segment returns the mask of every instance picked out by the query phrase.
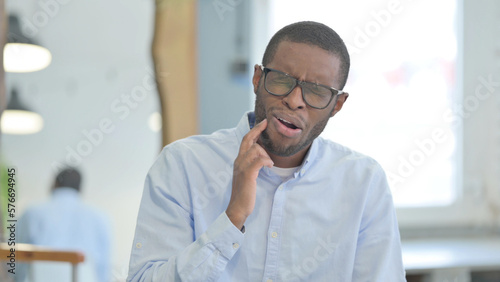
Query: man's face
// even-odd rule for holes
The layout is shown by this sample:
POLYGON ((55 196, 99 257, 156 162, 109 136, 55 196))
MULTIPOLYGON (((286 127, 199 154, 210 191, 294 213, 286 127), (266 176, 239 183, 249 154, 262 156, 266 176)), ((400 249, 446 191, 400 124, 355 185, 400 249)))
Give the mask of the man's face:
MULTIPOLYGON (((256 94, 255 110, 256 124, 267 117, 268 123, 267 128, 261 135, 259 142, 268 152, 283 157, 288 157, 300 153, 305 153, 315 138, 321 134, 330 118, 340 110, 348 94, 341 95, 331 101, 327 108, 319 110, 308 106, 302 98, 301 87, 296 87, 288 96, 275 96, 268 93, 264 87, 264 72, 256 66, 253 80, 254 90, 256 94)), ((340 58, 318 47, 301 43, 282 41, 279 45, 272 61, 266 67, 284 72, 300 80, 326 85, 339 89, 340 65, 340 58)))

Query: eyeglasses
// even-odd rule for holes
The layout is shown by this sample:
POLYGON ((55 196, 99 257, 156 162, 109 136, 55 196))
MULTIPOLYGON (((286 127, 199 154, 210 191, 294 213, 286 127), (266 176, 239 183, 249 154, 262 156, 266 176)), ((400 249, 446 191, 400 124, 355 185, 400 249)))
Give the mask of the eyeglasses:
POLYGON ((325 109, 331 102, 335 96, 344 94, 345 92, 328 86, 299 80, 283 72, 271 68, 263 67, 264 77, 264 86, 267 92, 276 96, 285 96, 292 92, 298 84, 301 88, 302 92, 302 97, 306 104, 315 109, 325 109))

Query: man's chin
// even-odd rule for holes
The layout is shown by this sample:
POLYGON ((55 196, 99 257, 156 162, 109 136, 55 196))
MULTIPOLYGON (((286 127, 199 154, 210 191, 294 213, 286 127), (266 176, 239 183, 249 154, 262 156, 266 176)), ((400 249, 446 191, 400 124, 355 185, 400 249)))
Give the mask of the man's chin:
POLYGON ((292 145, 283 145, 282 143, 273 141, 269 137, 269 136, 265 130, 261 135, 259 141, 260 144, 267 152, 280 157, 289 157, 294 155, 300 151, 304 146, 300 144, 292 145))

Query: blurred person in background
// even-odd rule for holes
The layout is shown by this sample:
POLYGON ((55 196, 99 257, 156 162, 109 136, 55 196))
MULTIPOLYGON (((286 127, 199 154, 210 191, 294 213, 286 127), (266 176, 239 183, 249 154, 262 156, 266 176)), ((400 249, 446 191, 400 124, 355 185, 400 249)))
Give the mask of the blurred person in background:
MULTIPOLYGON (((18 221, 17 243, 26 243, 61 250, 81 251, 86 255, 84 264, 88 267, 86 277, 91 277, 94 281, 106 282, 110 281, 110 250, 111 246, 110 221, 103 212, 91 207, 83 202, 80 196, 81 178, 80 172, 73 168, 66 168, 57 175, 52 191, 51 197, 47 202, 28 208, 18 221)), ((16 281, 27 281, 24 279, 32 277, 36 281, 44 281, 39 277, 35 277, 37 273, 29 274, 27 265, 21 265, 16 274, 16 281)), ((49 281, 54 281, 53 272, 49 281)), ((72 276, 65 276, 67 281, 72 276)))

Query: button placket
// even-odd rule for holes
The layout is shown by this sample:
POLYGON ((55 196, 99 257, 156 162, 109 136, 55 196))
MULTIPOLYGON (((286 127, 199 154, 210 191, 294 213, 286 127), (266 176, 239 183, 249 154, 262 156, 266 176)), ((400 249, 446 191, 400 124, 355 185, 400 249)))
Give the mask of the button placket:
POLYGON ((271 278, 276 276, 278 269, 278 263, 281 244, 281 239, 279 235, 281 232, 281 226, 285 201, 285 194, 286 188, 285 184, 281 184, 275 191, 274 196, 273 203, 271 211, 271 215, 268 232, 269 239, 267 243, 266 262, 264 273, 264 277, 268 277, 268 279, 272 281, 271 278))

